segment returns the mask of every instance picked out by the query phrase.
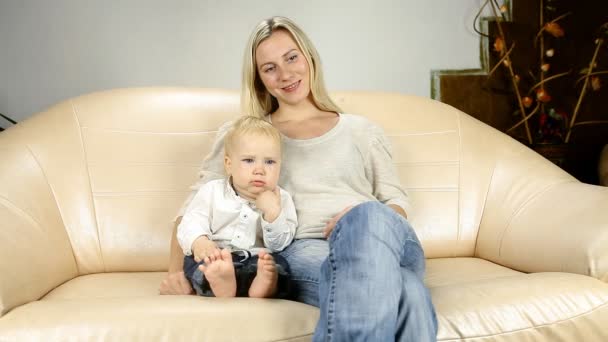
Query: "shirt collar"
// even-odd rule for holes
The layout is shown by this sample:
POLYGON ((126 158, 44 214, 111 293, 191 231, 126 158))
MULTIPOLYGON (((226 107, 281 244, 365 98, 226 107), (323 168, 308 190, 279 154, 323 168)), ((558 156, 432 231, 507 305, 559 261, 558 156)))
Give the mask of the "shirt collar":
POLYGON ((229 177, 225 179, 224 186, 224 193, 227 198, 247 205, 252 209, 256 209, 255 203, 248 200, 238 195, 235 190, 232 183, 232 178, 230 175, 229 177))

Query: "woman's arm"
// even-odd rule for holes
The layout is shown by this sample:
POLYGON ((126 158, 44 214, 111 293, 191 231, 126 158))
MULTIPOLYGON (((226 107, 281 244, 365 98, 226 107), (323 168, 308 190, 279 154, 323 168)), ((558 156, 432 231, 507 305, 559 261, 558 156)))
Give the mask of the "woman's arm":
POLYGON ((371 125, 369 131, 371 135, 370 140, 368 160, 366 164, 366 174, 373 187, 374 195, 379 201, 389 206, 399 214, 407 219, 407 214, 410 209, 410 204, 408 195, 401 185, 392 156, 392 147, 388 139, 381 128, 375 125, 371 125))
POLYGON ((160 284, 160 295, 185 295, 192 294, 193 290, 186 278, 183 271, 183 258, 184 258, 182 250, 178 243, 176 235, 178 226, 181 221, 182 217, 179 217, 175 222, 171 240, 170 252, 169 269, 167 274, 160 284))

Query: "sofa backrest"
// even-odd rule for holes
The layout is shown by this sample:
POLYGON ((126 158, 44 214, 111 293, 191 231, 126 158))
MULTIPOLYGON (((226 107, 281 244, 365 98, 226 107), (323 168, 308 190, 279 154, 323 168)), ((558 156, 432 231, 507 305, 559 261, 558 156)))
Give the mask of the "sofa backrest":
MULTIPOLYGON (((217 129, 222 123, 240 115, 238 91, 182 88, 138 88, 113 90, 86 95, 65 101, 2 133, 8 136, 14 136, 26 146, 39 166, 41 175, 48 184, 49 194, 43 195, 54 200, 57 225, 64 225, 63 247, 71 245, 73 260, 66 256, 67 272, 72 272, 75 264, 79 274, 116 271, 161 271, 167 268, 174 215, 190 191, 189 187, 196 181, 201 161, 209 150, 217 129)), ((370 92, 332 93, 337 103, 348 113, 365 115, 384 128, 393 146, 395 163, 403 184, 408 189, 415 209, 409 216, 422 241, 427 257, 473 256, 486 198, 493 176, 497 141, 505 141, 509 138, 450 106, 422 97, 370 92)))
POLYGON ((218 127, 224 122, 239 115, 239 98, 236 92, 217 90, 155 88, 151 89, 121 89, 87 95, 70 100, 80 130, 86 175, 89 181, 86 190, 90 197, 90 203, 84 211, 90 212, 93 216, 85 226, 68 228, 72 241, 78 241, 74 249, 81 272, 119 271, 155 271, 166 270, 174 217, 189 192, 189 188, 196 180, 202 159, 209 151, 218 127))

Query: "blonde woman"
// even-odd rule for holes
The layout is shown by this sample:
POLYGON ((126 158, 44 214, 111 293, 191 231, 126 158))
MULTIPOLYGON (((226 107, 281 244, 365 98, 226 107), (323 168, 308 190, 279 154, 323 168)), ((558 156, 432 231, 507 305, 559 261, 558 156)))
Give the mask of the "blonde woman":
MULTIPOLYGON (((254 29, 246 49, 243 67, 242 104, 244 112, 267 120, 281 132, 283 141, 283 163, 279 184, 292 195, 298 215, 298 225, 293 243, 279 253, 288 261, 298 301, 318 306, 321 314, 314 336, 314 341, 435 341, 437 328, 436 316, 429 293, 423 282, 425 260, 421 244, 407 220, 409 205, 407 193, 401 187, 392 162, 389 142, 381 129, 363 117, 344 113, 331 100, 325 88, 318 54, 306 34, 288 18, 274 17, 263 21, 254 29)), ((222 175, 222 140, 231 123, 221 128, 212 152, 202 165, 206 175, 199 184, 222 175)), ((182 294, 192 292, 179 271, 181 258, 172 258, 169 274, 161 285, 161 293, 182 294)))

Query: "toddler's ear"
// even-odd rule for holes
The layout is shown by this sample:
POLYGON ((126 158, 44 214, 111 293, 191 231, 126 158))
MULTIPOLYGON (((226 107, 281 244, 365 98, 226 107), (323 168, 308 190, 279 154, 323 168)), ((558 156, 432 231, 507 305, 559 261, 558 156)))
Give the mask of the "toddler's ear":
POLYGON ((225 172, 228 177, 230 176, 232 172, 231 171, 232 164, 231 160, 229 156, 225 155, 224 160, 224 166, 225 172))

